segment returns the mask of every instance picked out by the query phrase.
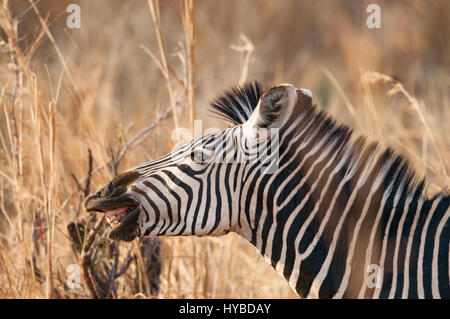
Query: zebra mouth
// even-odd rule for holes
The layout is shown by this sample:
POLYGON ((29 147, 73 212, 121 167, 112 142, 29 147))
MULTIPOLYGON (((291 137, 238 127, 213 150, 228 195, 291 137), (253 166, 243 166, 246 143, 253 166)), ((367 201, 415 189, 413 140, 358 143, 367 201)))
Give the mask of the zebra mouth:
POLYGON ((118 227, 122 220, 123 221, 127 214, 131 212, 137 208, 137 205, 130 205, 130 206, 115 208, 117 209, 108 210, 104 211, 105 217, 106 217, 106 221, 110 224, 112 228, 118 227))
POLYGON ((140 209, 139 205, 135 204, 134 205, 126 206, 104 211, 106 220, 111 226, 108 236, 110 239, 120 241, 125 241, 129 242, 139 235, 138 220, 140 209))
POLYGON ((138 219, 139 215, 140 209, 139 205, 132 205, 130 206, 116 209, 105 212, 108 223, 113 227, 108 233, 108 237, 113 240, 122 241, 131 241, 139 235, 138 219))
POLYGON ((138 220, 140 210, 140 206, 133 198, 122 196, 110 199, 97 198, 93 196, 88 198, 85 204, 86 210, 89 212, 96 212, 104 214, 107 222, 111 227, 108 233, 108 237, 113 240, 124 241, 130 241, 139 235, 138 220))

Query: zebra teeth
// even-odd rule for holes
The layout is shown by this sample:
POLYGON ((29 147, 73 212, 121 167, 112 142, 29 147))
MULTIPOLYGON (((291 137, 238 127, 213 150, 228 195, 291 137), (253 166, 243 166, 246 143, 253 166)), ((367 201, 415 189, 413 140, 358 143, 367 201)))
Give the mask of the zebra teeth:
POLYGON ((113 227, 117 227, 127 214, 133 210, 136 206, 130 206, 126 207, 122 207, 111 210, 106 211, 105 214, 106 219, 109 224, 113 227))
POLYGON ((111 217, 109 217, 107 216, 106 218, 107 222, 111 225, 109 226, 115 227, 119 225, 119 221, 117 220, 115 216, 111 217))

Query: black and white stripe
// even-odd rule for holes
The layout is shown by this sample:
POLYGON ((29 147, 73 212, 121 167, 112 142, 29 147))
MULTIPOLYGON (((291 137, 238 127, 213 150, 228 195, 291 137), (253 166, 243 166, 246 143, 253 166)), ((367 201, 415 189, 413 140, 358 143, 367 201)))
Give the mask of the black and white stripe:
POLYGON ((301 297, 340 298, 450 298, 449 275, 449 239, 450 195, 445 191, 427 199, 425 181, 418 181, 406 160, 389 149, 381 152, 375 144, 366 143, 364 138, 353 139, 350 128, 335 123, 325 112, 316 110, 308 91, 295 89, 292 85, 277 86, 263 93, 259 85, 255 83, 232 89, 214 102, 214 112, 230 121, 234 126, 219 133, 205 136, 184 146, 160 159, 133 169, 140 176, 127 191, 141 204, 142 212, 139 218, 140 235, 221 235, 233 230, 252 242, 301 297), (368 284, 371 274, 368 270, 371 266, 379 270, 380 285, 373 287, 368 284), (276 146, 276 155, 270 147, 263 148, 263 154, 253 161, 255 140, 260 144, 276 146), (277 139, 260 136, 258 129, 277 129, 277 139), (261 168, 273 165, 277 169, 268 175, 261 168))

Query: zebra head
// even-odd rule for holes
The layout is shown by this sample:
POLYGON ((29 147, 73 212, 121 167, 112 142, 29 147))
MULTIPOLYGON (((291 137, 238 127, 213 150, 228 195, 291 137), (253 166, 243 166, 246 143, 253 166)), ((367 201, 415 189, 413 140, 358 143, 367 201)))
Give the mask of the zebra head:
POLYGON ((213 134, 207 134, 178 148, 164 157, 126 171, 115 178, 100 191, 86 199, 85 207, 88 212, 103 212, 112 227, 108 237, 117 240, 132 241, 136 236, 157 235, 220 235, 232 231, 249 229, 251 223, 239 198, 246 177, 253 172, 272 174, 277 167, 279 140, 290 123, 298 118, 296 110, 304 105, 311 105, 311 93, 307 90, 297 90, 292 84, 283 84, 272 88, 263 93, 259 83, 254 83, 230 89, 212 103, 213 112, 232 123, 231 127, 213 134))

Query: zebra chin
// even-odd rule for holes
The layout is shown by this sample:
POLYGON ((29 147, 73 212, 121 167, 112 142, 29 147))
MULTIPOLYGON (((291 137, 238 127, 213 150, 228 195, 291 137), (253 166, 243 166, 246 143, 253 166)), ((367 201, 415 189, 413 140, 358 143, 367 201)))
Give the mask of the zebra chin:
POLYGON ((114 227, 109 231, 108 236, 110 239, 118 241, 125 241, 129 242, 140 235, 138 224, 139 215, 140 211, 140 207, 138 204, 134 209, 127 213, 123 219, 118 226, 114 227))

